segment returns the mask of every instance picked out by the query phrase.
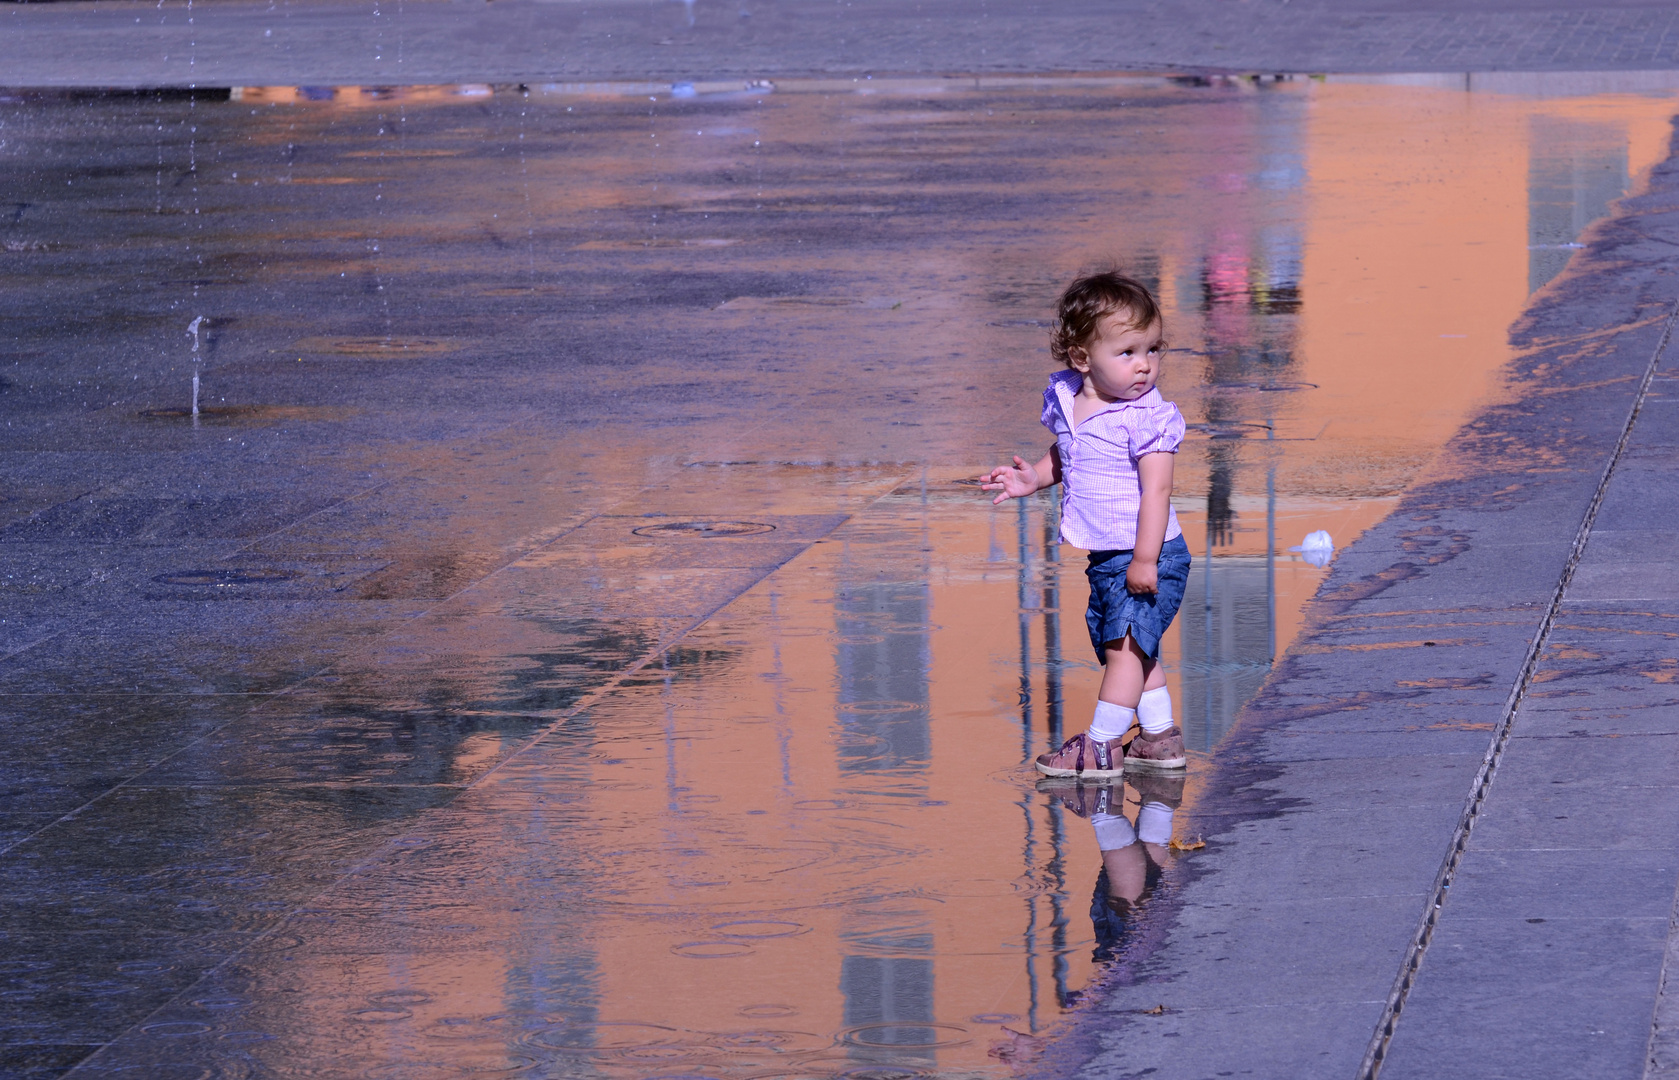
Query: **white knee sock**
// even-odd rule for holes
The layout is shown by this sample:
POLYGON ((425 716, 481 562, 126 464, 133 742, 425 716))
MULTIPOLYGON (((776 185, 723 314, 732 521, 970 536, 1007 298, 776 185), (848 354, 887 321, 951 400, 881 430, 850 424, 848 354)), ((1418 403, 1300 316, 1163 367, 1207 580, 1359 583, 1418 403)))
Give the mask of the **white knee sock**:
POLYGON ((1104 852, 1124 848, 1136 841, 1137 835, 1128 819, 1121 815, 1113 815, 1097 813, 1090 818, 1095 831, 1099 849, 1104 852))
POLYGON ((1104 742, 1119 738, 1129 730, 1136 714, 1135 710, 1108 702, 1099 700, 1096 705, 1094 716, 1087 733, 1089 738, 1104 742))
POLYGON ((1172 707, 1168 689, 1164 686, 1155 689, 1144 691, 1135 712, 1143 731, 1152 734, 1158 734, 1166 731, 1173 726, 1172 707))
POLYGON ((1160 802, 1147 802, 1139 810, 1136 832, 1137 837, 1146 843, 1164 845, 1169 843, 1172 836, 1173 820, 1173 810, 1160 802))

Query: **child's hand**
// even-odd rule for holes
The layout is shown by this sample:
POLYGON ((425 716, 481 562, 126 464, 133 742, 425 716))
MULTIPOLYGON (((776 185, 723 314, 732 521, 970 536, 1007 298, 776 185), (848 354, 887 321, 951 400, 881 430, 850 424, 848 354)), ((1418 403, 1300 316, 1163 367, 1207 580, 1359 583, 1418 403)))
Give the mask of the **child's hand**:
POLYGON ((1134 559, 1129 566, 1126 577, 1126 588, 1132 595, 1152 595, 1158 592, 1158 573, 1157 566, 1151 563, 1142 563, 1134 559))
POLYGON ((996 467, 980 478, 982 490, 1001 492, 992 500, 995 506, 1011 498, 1022 498, 1035 493, 1040 487, 1037 470, 1018 456, 1013 456, 1014 467, 996 467))

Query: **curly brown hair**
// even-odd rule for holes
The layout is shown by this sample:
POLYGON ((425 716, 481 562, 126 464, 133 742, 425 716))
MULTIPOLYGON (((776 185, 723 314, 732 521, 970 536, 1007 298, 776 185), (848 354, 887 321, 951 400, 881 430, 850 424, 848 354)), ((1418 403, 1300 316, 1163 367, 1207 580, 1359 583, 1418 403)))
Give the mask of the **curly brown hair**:
POLYGON ((1078 278, 1065 289, 1058 301, 1057 320, 1051 335, 1050 350, 1055 359, 1071 368, 1071 351, 1076 348, 1082 351, 1097 337, 1099 320, 1117 311, 1130 314, 1127 327, 1142 328, 1163 321, 1159 305, 1146 285, 1115 270, 1104 270, 1078 278))

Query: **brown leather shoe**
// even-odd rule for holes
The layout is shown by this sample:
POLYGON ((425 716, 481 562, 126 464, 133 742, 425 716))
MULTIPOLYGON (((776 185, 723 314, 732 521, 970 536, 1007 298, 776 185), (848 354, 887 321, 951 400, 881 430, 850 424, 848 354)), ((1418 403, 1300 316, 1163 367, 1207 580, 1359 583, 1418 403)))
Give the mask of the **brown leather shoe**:
POLYGON ((1140 730, 1132 740, 1123 757, 1123 768, 1128 771, 1165 771, 1186 769, 1187 761, 1181 731, 1175 724, 1165 732, 1155 735, 1140 730))
POLYGON ((1174 811, 1181 805, 1186 778, 1183 773, 1152 773, 1133 770, 1126 777, 1126 786, 1136 793, 1143 803, 1159 803, 1174 811))
POLYGON ((1115 779, 1122 776, 1121 739, 1115 739, 1104 742, 1091 739, 1083 732, 1066 740, 1059 750, 1039 755, 1034 762, 1036 770, 1043 775, 1053 777, 1074 777, 1087 780, 1115 779))

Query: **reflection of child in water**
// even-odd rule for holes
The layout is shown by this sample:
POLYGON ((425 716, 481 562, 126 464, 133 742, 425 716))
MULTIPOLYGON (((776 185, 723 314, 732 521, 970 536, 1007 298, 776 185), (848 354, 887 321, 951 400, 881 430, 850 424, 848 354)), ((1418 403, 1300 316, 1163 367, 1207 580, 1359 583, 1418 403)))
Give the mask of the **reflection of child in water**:
MULTIPOLYGON (((1122 807, 1098 808, 1090 817, 1103 858, 1090 908, 1096 942, 1093 960, 1103 963, 1115 958, 1122 947, 1127 920, 1136 906, 1153 890, 1168 859, 1174 812, 1181 800, 1183 777, 1148 776, 1127 778, 1127 783, 1140 798, 1135 824, 1122 813, 1122 807)), ((1114 797, 1119 798, 1119 787, 1113 787, 1114 797)))
POLYGON ((1181 803, 1184 777, 1157 775, 1127 776, 1124 781, 1085 786, 1072 780, 1044 782, 1043 787, 1063 808, 1092 823, 1102 859, 1090 910, 1096 941, 1094 959, 1099 963, 1114 959, 1120 952, 1130 916, 1159 883, 1162 869, 1169 862, 1174 813, 1181 803), (1127 788, 1138 802, 1134 819, 1125 814, 1127 788))
POLYGON ((1070 369, 1053 374, 1045 394, 1042 420, 1057 440, 1040 461, 1031 465, 1019 457, 981 477, 984 490, 997 491, 994 504, 1062 484, 1061 541, 1089 550, 1090 601, 1086 617, 1095 653, 1105 668, 1090 728, 1034 761, 1037 771, 1047 776, 1101 781, 1116 778, 1125 770, 1183 770, 1187 761, 1159 660, 1161 640, 1181 604, 1192 560, 1170 503, 1174 456, 1186 432, 1183 416, 1156 388, 1164 348, 1162 315, 1155 300, 1144 284, 1108 271, 1078 279, 1061 294, 1051 352, 1070 369), (1122 739, 1136 722, 1141 730, 1122 751, 1122 739))

